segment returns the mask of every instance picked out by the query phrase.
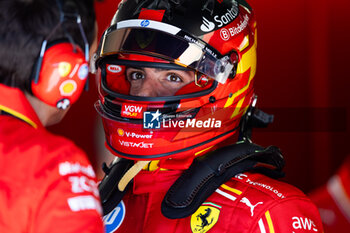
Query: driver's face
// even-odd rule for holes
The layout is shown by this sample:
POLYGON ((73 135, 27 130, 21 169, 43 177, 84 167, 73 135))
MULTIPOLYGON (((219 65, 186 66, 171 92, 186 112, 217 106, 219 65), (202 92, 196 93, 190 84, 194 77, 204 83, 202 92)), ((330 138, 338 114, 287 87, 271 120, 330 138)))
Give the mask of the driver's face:
POLYGON ((130 95, 137 96, 150 97, 173 96, 180 89, 184 86, 194 81, 194 71, 174 70, 170 70, 154 68, 138 68, 128 67, 126 70, 126 77, 130 84, 130 95))

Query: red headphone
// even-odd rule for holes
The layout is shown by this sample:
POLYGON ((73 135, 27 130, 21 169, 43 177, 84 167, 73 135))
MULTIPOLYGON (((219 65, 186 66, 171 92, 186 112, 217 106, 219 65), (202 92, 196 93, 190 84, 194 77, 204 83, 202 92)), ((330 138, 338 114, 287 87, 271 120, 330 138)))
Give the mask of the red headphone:
POLYGON ((61 42, 50 47, 45 51, 41 61, 37 61, 42 65, 35 67, 39 70, 31 84, 32 91, 35 96, 44 102, 50 105, 61 109, 65 109, 76 101, 80 96, 86 84, 88 73, 88 64, 82 51, 79 47, 67 42, 61 42))
POLYGON ((43 41, 41 47, 39 57, 34 68, 33 79, 31 83, 31 88, 32 92, 36 97, 49 105, 56 107, 60 109, 65 109, 78 100, 84 88, 88 90, 88 84, 87 80, 89 71, 88 63, 89 57, 89 46, 81 21, 81 16, 77 13, 65 13, 59 0, 56 0, 60 14, 60 21, 43 41), (63 21, 72 20, 77 24, 85 46, 85 51, 83 52, 74 42, 72 37, 67 32, 63 26, 63 21), (68 40, 57 42, 47 47, 48 40, 55 31, 60 27, 64 30, 68 40))

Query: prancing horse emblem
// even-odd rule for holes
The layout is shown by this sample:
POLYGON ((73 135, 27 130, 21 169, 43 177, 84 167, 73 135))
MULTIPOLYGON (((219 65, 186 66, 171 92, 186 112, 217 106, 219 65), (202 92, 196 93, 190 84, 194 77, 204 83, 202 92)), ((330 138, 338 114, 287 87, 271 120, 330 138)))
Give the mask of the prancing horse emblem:
POLYGON ((191 217, 191 229, 193 233, 205 233, 211 229, 217 222, 218 221, 220 212, 221 206, 211 202, 204 202, 198 209, 191 217))
POLYGON ((209 217, 211 213, 211 209, 210 208, 206 208, 208 209, 205 209, 205 214, 199 213, 197 216, 197 220, 200 219, 201 219, 201 223, 202 221, 201 225, 196 225, 199 226, 203 229, 205 226, 209 226, 213 221, 213 218, 211 218, 210 224, 208 221, 208 217, 209 217))

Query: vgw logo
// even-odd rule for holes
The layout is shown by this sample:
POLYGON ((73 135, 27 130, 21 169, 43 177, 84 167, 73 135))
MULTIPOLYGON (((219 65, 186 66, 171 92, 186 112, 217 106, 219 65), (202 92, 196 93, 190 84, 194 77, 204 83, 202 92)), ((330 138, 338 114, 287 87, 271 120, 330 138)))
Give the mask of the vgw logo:
POLYGON ((161 114, 158 109, 156 112, 144 112, 143 117, 143 128, 146 129, 159 129, 161 125, 161 123, 160 118, 161 114))
POLYGON ((142 118, 142 112, 144 108, 144 106, 140 105, 133 105, 123 104, 122 107, 121 116, 124 117, 140 119, 142 118))
POLYGON ((115 231, 119 228, 123 221, 125 216, 125 206, 123 201, 121 201, 116 207, 116 208, 112 210, 109 214, 104 216, 103 219, 104 224, 106 233, 111 233, 115 231))

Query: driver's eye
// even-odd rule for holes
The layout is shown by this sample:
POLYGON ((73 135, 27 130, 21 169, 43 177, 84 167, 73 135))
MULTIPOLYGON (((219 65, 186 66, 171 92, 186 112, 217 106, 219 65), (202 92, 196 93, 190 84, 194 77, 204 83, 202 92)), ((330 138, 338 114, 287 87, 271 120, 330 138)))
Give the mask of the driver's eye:
POLYGON ((143 73, 141 72, 132 72, 130 75, 130 79, 133 80, 138 80, 146 78, 145 77, 143 73))
POLYGON ((178 75, 174 74, 171 74, 167 76, 167 80, 171 82, 184 82, 182 80, 178 75))

